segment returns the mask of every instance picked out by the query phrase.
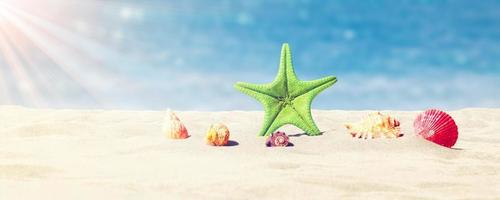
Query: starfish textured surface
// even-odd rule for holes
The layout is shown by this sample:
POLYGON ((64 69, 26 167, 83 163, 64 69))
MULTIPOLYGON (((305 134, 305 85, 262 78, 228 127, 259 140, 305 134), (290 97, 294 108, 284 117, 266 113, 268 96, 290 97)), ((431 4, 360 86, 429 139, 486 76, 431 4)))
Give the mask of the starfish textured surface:
POLYGON ((294 71, 292 63, 290 47, 286 43, 282 46, 280 63, 278 73, 273 82, 266 84, 256 84, 241 82, 235 83, 235 88, 248 95, 253 97, 263 104, 265 113, 264 123, 259 134, 261 136, 267 136, 279 128, 284 125, 291 124, 303 130, 309 136, 322 134, 314 122, 311 113, 311 103, 315 96, 325 89, 331 86, 337 81, 336 77, 331 76, 311 81, 303 81, 299 80, 294 71))

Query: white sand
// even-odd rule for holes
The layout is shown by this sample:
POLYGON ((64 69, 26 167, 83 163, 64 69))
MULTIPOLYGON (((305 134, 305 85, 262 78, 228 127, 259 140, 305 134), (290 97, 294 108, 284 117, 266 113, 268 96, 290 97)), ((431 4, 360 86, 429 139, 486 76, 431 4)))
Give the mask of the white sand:
MULTIPOLYGON (((400 119, 405 136, 399 139, 358 140, 350 138, 342 124, 351 121, 358 121, 368 111, 312 111, 320 129, 325 130, 324 135, 315 137, 302 136, 290 137, 295 146, 290 148, 264 148, 265 137, 256 137, 261 125, 263 112, 177 112, 178 116, 183 120, 192 136, 186 140, 169 140, 160 131, 164 112, 154 111, 88 111, 66 110, 39 110, 8 106, 1 106, 0 113, 0 200, 21 199, 259 199, 487 199, 500 199, 500 109, 467 109, 450 112, 457 122, 460 131, 459 140, 454 149, 443 148, 413 136, 412 123, 418 112, 384 112, 400 119), (204 133, 211 122, 223 122, 231 129, 231 140, 238 142, 237 146, 216 148, 204 144, 204 133)), ((288 126, 283 129, 289 134, 301 133, 298 129, 288 126)))

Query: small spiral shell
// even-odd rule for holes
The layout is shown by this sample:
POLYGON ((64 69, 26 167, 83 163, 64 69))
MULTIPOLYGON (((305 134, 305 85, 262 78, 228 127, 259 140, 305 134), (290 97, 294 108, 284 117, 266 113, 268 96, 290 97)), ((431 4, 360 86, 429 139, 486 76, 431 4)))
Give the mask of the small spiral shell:
POLYGON ((215 146, 224 146, 228 144, 229 140, 230 132, 228 128, 224 124, 218 123, 216 123, 211 125, 207 132, 206 139, 207 144, 215 146))
POLYGON ((266 141, 266 146, 271 147, 284 147, 288 146, 289 142, 289 137, 283 132, 278 131, 270 135, 266 141))

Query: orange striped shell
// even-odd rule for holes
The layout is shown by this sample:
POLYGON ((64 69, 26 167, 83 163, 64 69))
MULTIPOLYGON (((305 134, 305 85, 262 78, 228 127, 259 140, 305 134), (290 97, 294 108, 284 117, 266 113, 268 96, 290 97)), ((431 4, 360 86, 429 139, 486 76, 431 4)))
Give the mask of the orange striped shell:
POLYGON ((211 125, 207 132, 206 139, 207 144, 215 146, 224 146, 228 144, 229 140, 230 133, 228 128, 224 124, 218 123, 216 123, 211 125))

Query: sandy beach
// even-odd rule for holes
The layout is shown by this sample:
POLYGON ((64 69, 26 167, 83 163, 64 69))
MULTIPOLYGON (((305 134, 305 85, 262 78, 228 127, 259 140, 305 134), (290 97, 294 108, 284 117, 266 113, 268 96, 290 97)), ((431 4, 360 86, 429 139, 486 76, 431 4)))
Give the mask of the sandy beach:
POLYGON ((281 129, 291 136, 293 147, 281 148, 268 148, 264 146, 265 138, 256 136, 262 123, 263 111, 192 112, 176 112, 187 127, 191 137, 185 140, 169 140, 161 131, 164 111, 59 110, 44 110, 10 106, 0 106, 0 200, 41 199, 371 199, 500 199, 500 109, 463 109, 449 112, 459 126, 459 139, 453 150, 444 148, 414 136, 412 124, 413 120, 420 111, 382 111, 399 119, 405 136, 398 139, 386 139, 366 140, 352 139, 343 126, 344 122, 357 122, 370 111, 313 110, 313 116, 324 135, 314 137, 304 136, 296 127, 288 126, 281 129), (233 145, 226 147, 214 147, 206 145, 204 139, 205 133, 210 124, 221 121, 230 128, 233 145))

